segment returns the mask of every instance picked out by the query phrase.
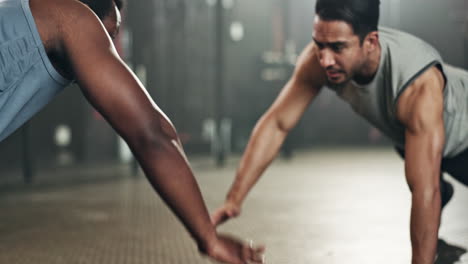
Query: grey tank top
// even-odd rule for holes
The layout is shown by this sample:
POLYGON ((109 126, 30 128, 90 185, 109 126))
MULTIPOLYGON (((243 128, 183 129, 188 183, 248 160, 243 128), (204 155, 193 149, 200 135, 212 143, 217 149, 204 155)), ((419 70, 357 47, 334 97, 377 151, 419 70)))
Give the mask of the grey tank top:
POLYGON ((49 60, 35 24, 29 5, 29 0, 0 0, 0 142, 4 139, 29 119, 42 108, 59 92, 70 83, 57 72, 49 60))
POLYGON ((446 79, 446 86, 444 90, 444 120, 446 141, 443 153, 443 157, 453 157, 468 148, 468 72, 443 63, 441 56, 432 46, 420 39, 407 33, 387 28, 379 28, 379 35, 382 51, 378 70, 373 80, 368 85, 359 85, 353 81, 342 87, 329 88, 335 91, 340 98, 349 103, 353 110, 385 134, 400 148, 404 148, 405 138, 405 127, 396 119, 396 104, 403 91, 422 73, 434 65, 439 65, 446 79))

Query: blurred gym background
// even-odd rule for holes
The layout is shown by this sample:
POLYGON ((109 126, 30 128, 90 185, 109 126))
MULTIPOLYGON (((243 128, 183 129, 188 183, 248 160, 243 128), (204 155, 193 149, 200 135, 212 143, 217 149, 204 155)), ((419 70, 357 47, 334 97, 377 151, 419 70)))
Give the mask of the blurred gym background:
MULTIPOLYGON (((70 86, 26 125, 0 145, 0 263, 30 264, 95 263, 118 263, 205 264, 212 263, 201 257, 186 231, 151 188, 138 169, 127 147, 106 122, 85 100, 77 86, 70 86)), ((122 57, 140 78, 156 102, 176 125, 208 207, 211 211, 222 203, 234 175, 238 159, 257 120, 270 105, 291 74, 298 55, 311 39, 315 0, 127 0, 123 26, 115 44, 122 57)), ((221 230, 243 238, 251 238, 267 246, 267 264, 333 263, 368 264, 410 263, 411 253, 408 224, 411 197, 404 178, 403 163, 395 154, 389 141, 359 117, 329 90, 324 89, 286 141, 280 156, 249 196, 241 217, 222 226, 221 230)), ((464 0, 382 0, 380 25, 405 30, 424 39, 436 47, 448 63, 468 69, 468 2, 464 0)), ((437 264, 468 263, 467 194, 466 188, 451 180, 456 190, 454 199, 444 211, 437 264)))
MULTIPOLYGON (((189 156, 200 155, 210 155, 217 166, 222 166, 227 157, 241 153, 257 120, 272 102, 293 71, 296 58, 303 48, 311 39, 315 0, 130 0, 124 13, 124 24, 115 43, 121 55, 143 82, 156 102, 170 118, 177 128, 189 156)), ((0 144, 0 171, 10 175, 21 175, 21 169, 31 177, 40 169, 91 164, 131 164, 131 155, 123 143, 100 115, 89 106, 77 87, 70 86, 22 129, 0 144)), ((433 45, 440 51, 447 62, 460 67, 468 68, 468 27, 467 2, 463 0, 382 0, 380 25, 401 29, 417 35, 433 45)), ((284 157, 291 157, 295 150, 313 148, 317 146, 384 146, 390 144, 378 131, 372 128, 357 116, 331 92, 325 89, 312 105, 298 126, 289 136, 283 148, 284 157)))

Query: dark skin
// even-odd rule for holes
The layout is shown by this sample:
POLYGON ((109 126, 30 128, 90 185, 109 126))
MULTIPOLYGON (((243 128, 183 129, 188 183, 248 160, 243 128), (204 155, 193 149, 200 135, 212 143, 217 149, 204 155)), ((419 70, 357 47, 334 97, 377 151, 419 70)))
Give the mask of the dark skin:
MULTIPOLYGON (((225 203, 211 217, 214 224, 218 225, 240 214, 242 204, 248 193, 277 154, 287 134, 295 125, 324 85, 341 85, 351 80, 364 84, 371 81, 378 69, 381 51, 377 31, 369 33, 362 42, 350 25, 342 21, 326 21, 317 16, 314 26, 313 42, 305 48, 298 60, 294 74, 271 106, 256 124, 237 171, 236 178, 229 191, 225 203)), ((445 142, 443 116, 443 92, 445 81, 440 70, 435 65, 418 77, 402 94, 397 103, 397 117, 406 128, 405 135, 405 172, 407 181, 412 193, 411 226, 412 264, 433 264, 435 259, 441 208, 439 180, 443 146, 445 142)))
POLYGON ((88 100, 127 142, 153 187, 182 222, 196 242, 201 252, 214 260, 224 263, 242 264, 249 263, 262 263, 263 247, 255 248, 228 236, 218 234, 211 222, 199 189, 184 153, 175 129, 169 120, 153 101, 139 81, 119 57, 110 38, 116 36, 120 23, 120 12, 114 7, 102 22, 86 5, 74 0, 30 0, 30 5, 41 39, 54 66, 61 74, 77 81, 83 93, 88 100))

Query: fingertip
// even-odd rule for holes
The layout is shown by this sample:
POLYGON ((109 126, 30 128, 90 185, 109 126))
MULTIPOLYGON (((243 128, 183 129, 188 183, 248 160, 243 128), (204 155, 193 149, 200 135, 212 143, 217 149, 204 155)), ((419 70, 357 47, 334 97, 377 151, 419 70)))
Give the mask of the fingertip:
POLYGON ((224 215, 220 214, 216 214, 212 216, 212 221, 213 225, 217 226, 225 221, 225 219, 226 219, 228 218, 224 215))

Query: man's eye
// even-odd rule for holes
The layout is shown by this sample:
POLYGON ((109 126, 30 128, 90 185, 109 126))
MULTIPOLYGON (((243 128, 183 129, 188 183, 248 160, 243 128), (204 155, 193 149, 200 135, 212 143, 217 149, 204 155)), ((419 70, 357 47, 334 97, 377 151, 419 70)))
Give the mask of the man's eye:
POLYGON ((342 45, 336 45, 338 46, 333 46, 332 49, 337 52, 339 52, 343 50, 344 48, 344 46, 342 45))

